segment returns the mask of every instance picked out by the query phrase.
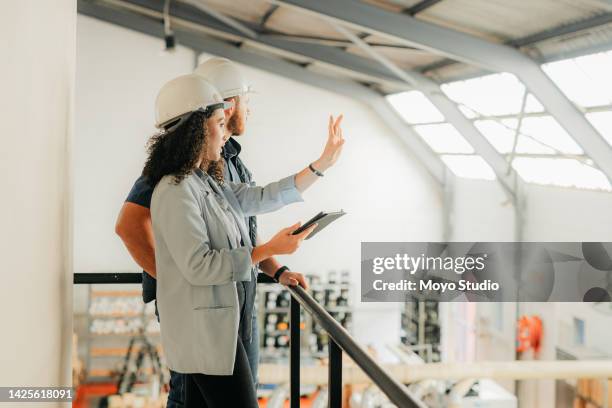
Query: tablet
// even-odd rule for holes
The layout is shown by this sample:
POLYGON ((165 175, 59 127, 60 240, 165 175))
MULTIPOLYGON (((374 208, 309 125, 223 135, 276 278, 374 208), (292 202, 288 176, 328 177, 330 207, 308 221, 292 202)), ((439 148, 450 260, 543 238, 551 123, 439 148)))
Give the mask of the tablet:
POLYGON ((301 233, 315 223, 319 225, 304 239, 309 239, 311 238, 327 226, 332 222, 342 216, 346 214, 343 210, 339 210, 341 211, 327 213, 325 212, 321 212, 316 215, 292 233, 294 235, 301 233))

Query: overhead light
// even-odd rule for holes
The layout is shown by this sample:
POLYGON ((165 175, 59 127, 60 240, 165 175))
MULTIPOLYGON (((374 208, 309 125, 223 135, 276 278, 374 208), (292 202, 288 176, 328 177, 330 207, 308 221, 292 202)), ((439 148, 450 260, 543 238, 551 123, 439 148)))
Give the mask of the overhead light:
POLYGON ((171 28, 170 21, 170 4, 171 0, 165 0, 163 11, 164 28, 165 52, 167 53, 171 53, 175 51, 175 47, 176 43, 174 33, 171 28))
POLYGON ((165 51, 170 52, 174 51, 175 47, 175 38, 173 33, 169 34, 166 34, 165 37, 165 51))

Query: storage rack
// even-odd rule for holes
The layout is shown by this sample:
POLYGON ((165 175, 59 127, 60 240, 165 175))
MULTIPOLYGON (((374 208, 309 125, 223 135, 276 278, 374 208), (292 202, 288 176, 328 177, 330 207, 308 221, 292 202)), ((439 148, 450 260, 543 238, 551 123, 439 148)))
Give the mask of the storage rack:
MULTIPOLYGON (((571 380, 567 379, 555 381, 555 397, 558 406, 563 403, 579 408, 583 407, 594 408, 612 408, 612 379, 602 378, 580 378, 571 380)), ((557 346, 556 351, 556 360, 609 360, 612 364, 612 356, 599 350, 586 347, 582 345, 574 345, 570 346, 557 346)))
MULTIPOLYGON (((290 293, 280 285, 258 285, 258 319, 261 349, 260 353, 262 361, 274 362, 288 358, 289 349, 289 329, 290 293)), ((307 279, 314 298, 323 305, 328 312, 344 327, 350 332, 352 328, 353 311, 350 299, 351 294, 350 274, 345 270, 339 275, 334 271, 330 271, 325 282, 317 275, 306 275, 307 279)), ((302 356, 317 358, 327 356, 328 339, 327 335, 315 321, 301 309, 300 326, 303 332, 301 339, 302 356)))
POLYGON ((154 302, 146 305, 142 302, 142 290, 109 290, 105 286, 104 290, 95 289, 94 285, 89 285, 88 294, 86 328, 87 333, 86 340, 87 347, 86 364, 87 380, 96 382, 113 380, 121 368, 122 361, 128 353, 130 339, 139 336, 145 335, 159 354, 162 354, 159 336, 159 326, 154 311, 154 302))
POLYGON ((405 303, 404 308, 401 314, 401 342, 407 346, 427 362, 439 362, 441 358, 440 350, 441 334, 439 312, 439 302, 435 301, 424 301, 413 298, 409 298, 405 303))

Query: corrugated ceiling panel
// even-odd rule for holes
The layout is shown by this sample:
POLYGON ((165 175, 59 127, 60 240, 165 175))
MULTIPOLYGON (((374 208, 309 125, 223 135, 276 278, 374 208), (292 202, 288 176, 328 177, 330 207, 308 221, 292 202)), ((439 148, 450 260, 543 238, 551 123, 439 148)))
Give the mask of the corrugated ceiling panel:
POLYGON ((280 7, 270 18, 265 26, 269 29, 288 34, 297 35, 302 35, 317 36, 345 40, 344 36, 340 34, 326 22, 321 18, 304 13, 297 10, 290 9, 286 7, 280 7))
POLYGON ((366 0, 363 2, 371 4, 390 11, 398 12, 405 9, 409 8, 412 6, 421 2, 421 0, 366 0))
POLYGON ((588 18, 605 11, 590 2, 575 0, 445 0, 419 14, 417 18, 463 31, 494 39, 500 42, 523 37, 552 28, 588 18))
POLYGON ((234 0, 230 1, 224 0, 199 0, 200 3, 205 6, 209 6, 216 11, 241 20, 259 24, 260 19, 270 6, 269 2, 265 0, 234 0))
MULTIPOLYGON (((440 57, 425 51, 385 47, 375 47, 374 49, 379 53, 388 58, 398 66, 405 69, 411 69, 430 64, 440 59, 440 57)), ((347 51, 354 54, 369 58, 369 54, 356 46, 352 46, 347 51)))

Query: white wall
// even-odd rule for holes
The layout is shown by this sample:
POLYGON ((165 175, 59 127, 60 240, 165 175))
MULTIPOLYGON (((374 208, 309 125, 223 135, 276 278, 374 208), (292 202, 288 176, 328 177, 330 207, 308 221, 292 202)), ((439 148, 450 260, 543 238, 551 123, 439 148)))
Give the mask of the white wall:
MULTIPOLYGON (((612 215, 609 210, 612 206, 612 193, 528 184, 523 184, 521 190, 525 198, 523 241, 599 241, 608 242, 612 240, 612 215)), ((506 204, 503 192, 497 183, 484 181, 459 179, 454 187, 453 239, 457 241, 513 241, 514 218, 512 207, 506 204)), ((590 304, 576 303, 521 303, 519 307, 519 315, 537 315, 542 318, 544 326, 544 337, 539 358, 544 360, 555 359, 557 345, 572 343, 563 327, 571 327, 574 316, 586 321, 586 346, 612 353, 607 329, 612 323, 612 316, 599 313, 590 304)), ((499 331, 481 325, 478 343, 478 360, 496 360, 513 359, 516 314, 515 303, 504 303, 502 307, 503 323, 499 331)), ((524 381, 519 388, 523 403, 531 406, 554 407, 554 381, 524 381)), ((496 324, 491 318, 496 306, 491 304, 478 304, 478 319, 496 324)), ((509 389, 512 384, 506 383, 509 389)))
MULTIPOLYGON (((3 139, 3 146, 0 150, 0 175, 4 189, 3 198, 0 202, 0 214, 3 281, 0 287, 0 320, 3 326, 0 341, 0 385, 5 386, 70 386, 71 303, 70 226, 69 208, 71 187, 69 173, 73 112, 76 6, 72 0, 44 2, 30 0, 3 3, 4 22, 0 28, 0 36, 5 43, 0 71, 2 86, 0 133, 3 139)), ((61 404, 45 404, 45 406, 57 406, 61 404)))
POLYGON ((606 192, 573 189, 529 184, 526 188, 528 203, 527 218, 525 232, 525 240, 532 241, 595 241, 608 242, 612 241, 612 210, 612 193, 606 192))
MULTIPOLYGON (((299 272, 325 274, 330 270, 350 270, 355 284, 355 295, 359 294, 360 241, 405 241, 440 240, 442 235, 441 198, 432 179, 405 147, 370 109, 348 98, 247 67, 243 67, 258 93, 251 96, 251 112, 247 134, 239 139, 243 146, 243 158, 261 185, 300 170, 318 157, 326 140, 327 114, 345 113, 344 133, 347 140, 342 159, 321 181, 305 194, 305 202, 259 218, 260 236, 266 240, 279 229, 309 218, 321 210, 344 209, 349 214, 315 239, 306 242, 299 252, 281 260, 299 272)), ((78 17, 77 159, 75 234, 76 238, 75 269, 82 272, 136 271, 137 267, 113 232, 116 215, 132 183, 139 173, 144 160, 143 145, 153 129, 153 99, 163 81, 192 68, 193 59, 190 52, 180 51, 173 57, 157 57, 162 41, 84 17, 78 17)), ((393 342, 399 339, 399 304, 368 304, 367 308, 395 311, 386 319, 378 319, 365 313, 357 314, 356 331, 363 341, 380 340, 381 333, 393 342)))
POLYGON ((512 206, 498 182, 460 178, 455 176, 452 189, 452 210, 451 217, 452 221, 451 234, 451 241, 478 242, 501 242, 514 240, 514 212, 512 206))
POLYGON ((146 141, 154 132, 154 100, 161 85, 174 77, 191 71, 194 63, 194 52, 179 46, 173 55, 162 54, 163 42, 148 36, 80 15, 77 20, 76 124, 75 131, 75 259, 75 272, 117 272, 136 271, 136 266, 114 232, 115 221, 120 208, 136 178, 140 175, 144 163, 146 141))

